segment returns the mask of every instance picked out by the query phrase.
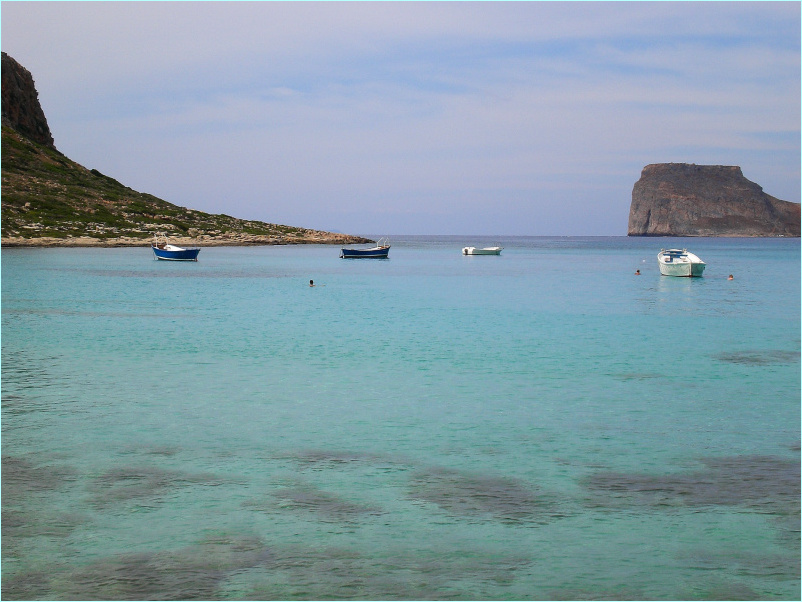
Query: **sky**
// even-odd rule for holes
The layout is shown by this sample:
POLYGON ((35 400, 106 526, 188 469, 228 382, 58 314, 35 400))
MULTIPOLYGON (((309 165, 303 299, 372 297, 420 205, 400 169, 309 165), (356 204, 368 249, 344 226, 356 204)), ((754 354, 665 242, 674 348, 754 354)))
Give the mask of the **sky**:
POLYGON ((28 2, 0 2, 1 48, 31 72, 57 148, 76 162, 182 207, 281 224, 364 235, 413 234, 573 236, 625 236, 632 189, 647 164, 671 162, 741 166, 744 175, 776 198, 800 203, 800 2, 28 2))

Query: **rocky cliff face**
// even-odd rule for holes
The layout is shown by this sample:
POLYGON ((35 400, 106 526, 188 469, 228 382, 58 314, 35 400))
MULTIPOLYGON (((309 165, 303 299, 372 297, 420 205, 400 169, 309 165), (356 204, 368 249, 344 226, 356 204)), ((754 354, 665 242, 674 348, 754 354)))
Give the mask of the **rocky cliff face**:
POLYGON ((6 53, 2 51, 2 124, 11 127, 26 137, 40 144, 50 147, 55 148, 53 139, 44 113, 39 102, 38 95, 31 73, 6 53))
POLYGON ((628 228, 628 236, 781 236, 800 237, 800 204, 783 201, 766 194, 760 186, 744 177, 739 166, 706 166, 691 164, 670 163, 646 165, 633 189, 628 228))

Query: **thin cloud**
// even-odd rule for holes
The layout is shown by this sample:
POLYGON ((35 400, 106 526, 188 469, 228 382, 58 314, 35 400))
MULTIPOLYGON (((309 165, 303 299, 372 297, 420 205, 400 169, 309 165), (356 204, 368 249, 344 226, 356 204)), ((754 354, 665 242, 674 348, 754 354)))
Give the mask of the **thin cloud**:
POLYGON ((58 147, 70 157, 139 189, 184 206, 289 224, 357 232, 560 234, 624 234, 632 185, 644 164, 660 161, 736 164, 774 196, 799 202, 800 63, 799 8, 798 3, 495 3, 3 2, 3 49, 32 71, 58 147))

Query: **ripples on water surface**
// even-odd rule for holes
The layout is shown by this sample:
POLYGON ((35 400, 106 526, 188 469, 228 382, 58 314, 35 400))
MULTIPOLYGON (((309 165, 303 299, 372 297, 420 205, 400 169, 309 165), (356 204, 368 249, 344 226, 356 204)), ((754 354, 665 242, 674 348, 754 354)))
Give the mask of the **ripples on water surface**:
POLYGON ((800 257, 798 240, 571 238, 470 239, 409 237, 395 240, 389 261, 339 260, 336 247, 204 248, 197 264, 153 262, 147 249, 2 249, 2 590, 3 599, 437 599, 672 599, 800 599, 800 257), (709 263, 703 280, 660 278, 655 257, 661 246, 687 246, 709 263), (462 245, 504 245, 501 257, 463 257, 462 245))

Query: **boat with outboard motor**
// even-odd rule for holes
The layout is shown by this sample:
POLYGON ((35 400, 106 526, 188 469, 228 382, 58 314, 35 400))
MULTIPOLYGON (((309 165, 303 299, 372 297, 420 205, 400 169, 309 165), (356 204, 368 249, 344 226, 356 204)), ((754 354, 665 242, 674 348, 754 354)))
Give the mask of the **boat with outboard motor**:
POLYGON ((657 257, 661 275, 681 277, 701 277, 706 266, 705 262, 694 254, 687 251, 687 249, 662 249, 657 257))
POLYGON ((181 261, 196 261, 201 248, 185 248, 170 244, 165 233, 160 233, 154 236, 154 241, 150 244, 156 260, 181 261))
POLYGON ((341 253, 340 258, 388 258, 389 249, 390 249, 389 239, 385 237, 378 240, 374 247, 357 249, 341 248, 341 253))

